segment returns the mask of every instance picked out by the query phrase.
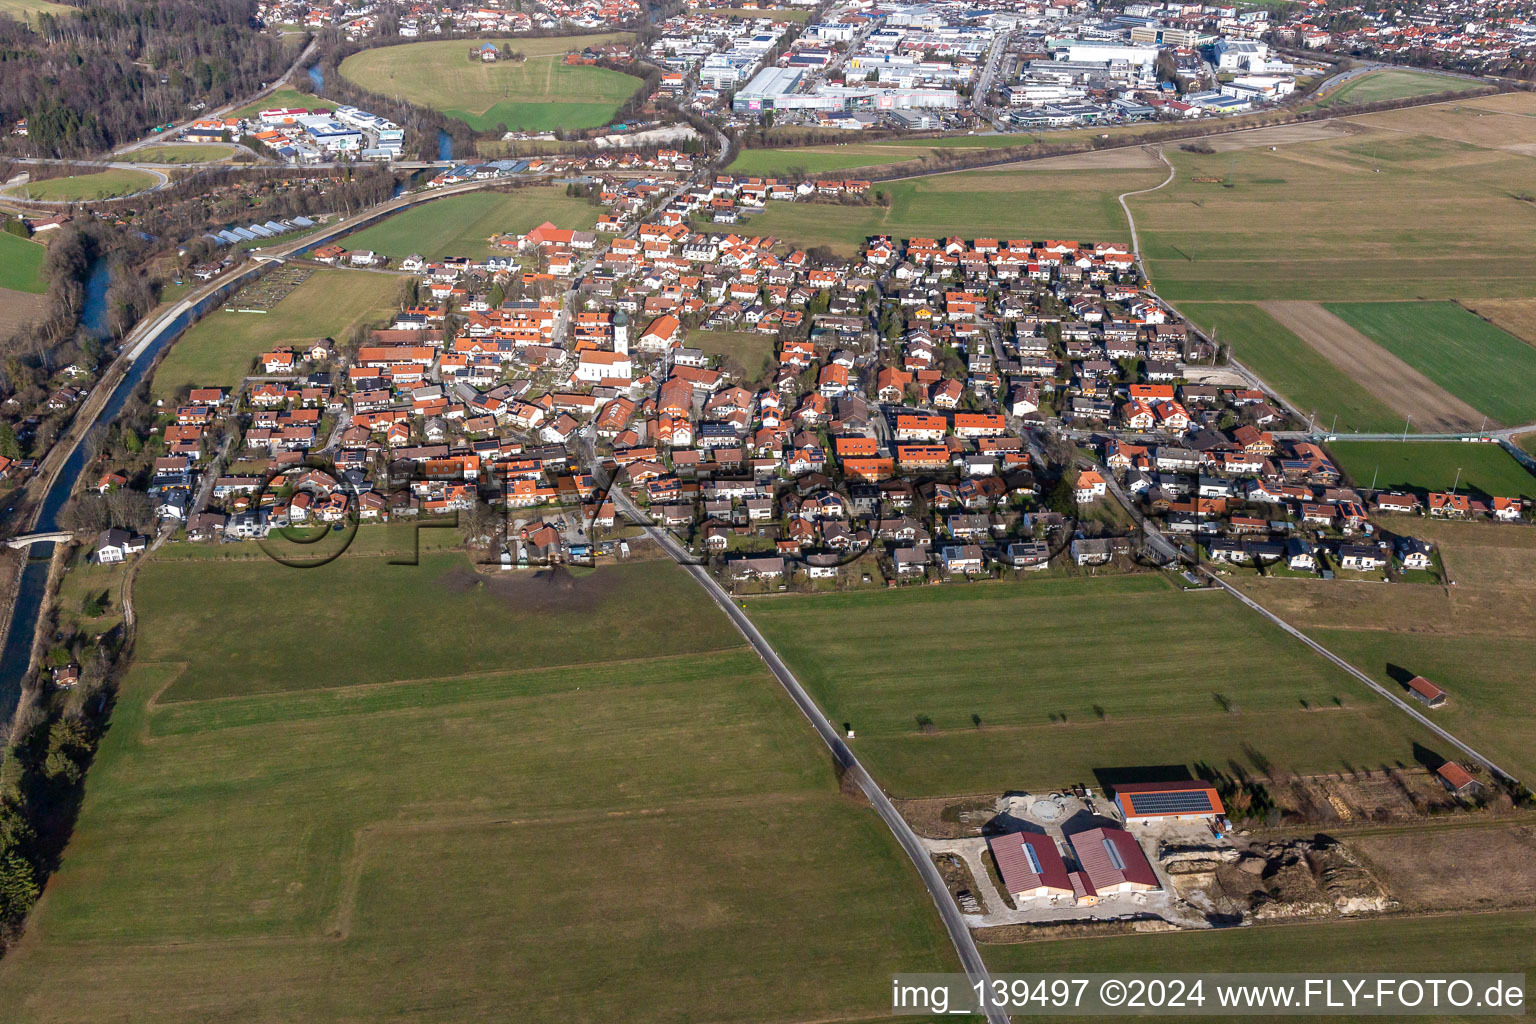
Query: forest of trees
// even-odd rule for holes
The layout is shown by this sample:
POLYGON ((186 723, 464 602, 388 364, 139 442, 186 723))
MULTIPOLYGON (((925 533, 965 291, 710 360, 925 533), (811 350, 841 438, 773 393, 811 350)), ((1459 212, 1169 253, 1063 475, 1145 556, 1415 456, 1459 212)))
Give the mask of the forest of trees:
POLYGON ((255 91, 282 71, 293 58, 292 44, 255 28, 252 0, 93 0, 72 16, 40 15, 34 24, 0 17, 0 78, 6 86, 0 93, 0 123, 28 120, 29 136, 5 139, 10 150, 66 158, 100 152, 147 133, 156 125, 190 116, 194 102, 203 101, 212 109, 255 91))

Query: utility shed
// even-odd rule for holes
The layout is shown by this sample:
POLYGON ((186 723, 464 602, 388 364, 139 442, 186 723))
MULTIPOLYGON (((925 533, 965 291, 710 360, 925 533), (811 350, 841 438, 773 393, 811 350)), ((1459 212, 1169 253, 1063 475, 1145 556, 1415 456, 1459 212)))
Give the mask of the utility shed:
POLYGON ((1412 696, 1427 706, 1433 708, 1439 707, 1445 704, 1448 698, 1446 692, 1433 683, 1420 676, 1416 676, 1408 681, 1407 686, 1412 696))

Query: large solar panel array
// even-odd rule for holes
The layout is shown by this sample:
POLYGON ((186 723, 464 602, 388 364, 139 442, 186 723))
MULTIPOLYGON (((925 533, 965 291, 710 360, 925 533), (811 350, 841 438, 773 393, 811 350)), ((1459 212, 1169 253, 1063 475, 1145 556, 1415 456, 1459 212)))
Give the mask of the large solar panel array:
POLYGON ((1214 811, 1209 790, 1200 790, 1127 794, 1134 814, 1144 815, 1210 813, 1214 811))

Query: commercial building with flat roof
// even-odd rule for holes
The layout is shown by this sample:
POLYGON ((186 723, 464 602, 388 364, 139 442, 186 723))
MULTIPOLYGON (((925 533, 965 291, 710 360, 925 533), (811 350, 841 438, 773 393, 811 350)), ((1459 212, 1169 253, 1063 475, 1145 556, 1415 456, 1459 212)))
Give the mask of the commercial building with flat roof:
POLYGON ((757 73, 733 98, 732 108, 738 112, 752 112, 775 109, 778 101, 791 93, 799 84, 806 71, 801 67, 768 67, 757 73))

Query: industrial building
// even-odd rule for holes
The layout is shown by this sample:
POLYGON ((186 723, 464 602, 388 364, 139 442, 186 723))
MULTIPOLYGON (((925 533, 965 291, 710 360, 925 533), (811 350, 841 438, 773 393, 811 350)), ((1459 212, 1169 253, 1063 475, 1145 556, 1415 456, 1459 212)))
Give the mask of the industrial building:
POLYGON ((1214 787, 1199 780, 1150 783, 1129 783, 1115 786, 1115 803, 1127 823, 1163 820, 1200 819, 1210 820, 1225 815, 1224 807, 1214 787))
POLYGON ((1006 890, 1016 901, 1045 897, 1072 896, 1074 892, 1065 863, 1050 835, 1035 833, 1012 833, 989 839, 988 844, 1006 890))
POLYGON ((822 85, 809 92, 795 92, 806 72, 802 67, 771 67, 759 72, 734 97, 732 107, 738 113, 756 113, 771 110, 811 110, 835 112, 868 111, 888 111, 931 108, 956 109, 961 105, 958 93, 947 89, 899 88, 876 85, 866 86, 842 86, 822 85))
POLYGON ((1160 886, 1155 873, 1140 845, 1131 834, 1121 829, 1100 827, 1073 835, 1069 840, 1080 870, 1069 875, 1081 903, 1094 902, 1100 896, 1159 890, 1160 886))

